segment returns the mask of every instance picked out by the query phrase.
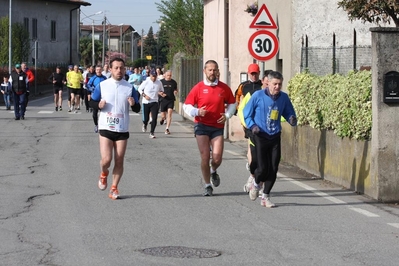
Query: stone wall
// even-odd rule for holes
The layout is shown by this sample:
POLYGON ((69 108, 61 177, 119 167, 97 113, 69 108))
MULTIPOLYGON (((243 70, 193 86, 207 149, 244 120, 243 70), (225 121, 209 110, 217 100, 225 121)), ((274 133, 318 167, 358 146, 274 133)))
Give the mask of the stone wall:
POLYGON ((376 183, 370 176, 370 160, 371 143, 368 141, 361 141, 351 140, 347 138, 342 139, 338 137, 331 131, 321 130, 323 131, 316 130, 308 126, 291 127, 288 123, 283 123, 282 140, 282 160, 288 163, 296 166, 316 176, 343 186, 343 187, 377 198, 377 188, 376 183))

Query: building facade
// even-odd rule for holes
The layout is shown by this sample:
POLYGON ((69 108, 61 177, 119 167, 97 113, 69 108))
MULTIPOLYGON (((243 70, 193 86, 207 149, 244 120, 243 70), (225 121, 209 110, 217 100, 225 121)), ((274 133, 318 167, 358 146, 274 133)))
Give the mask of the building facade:
MULTIPOLYGON (((29 33, 30 45, 30 54, 26 61, 32 63, 36 60, 36 64, 61 63, 79 63, 78 53, 79 49, 79 8, 82 6, 88 6, 92 4, 84 1, 74 0, 13 0, 11 8, 11 19, 12 23, 20 23, 26 28, 29 33)), ((0 0, 0 17, 5 17, 9 15, 9 0, 0 0)))
POLYGON ((106 45, 107 52, 116 52, 121 53, 126 55, 126 58, 132 61, 137 60, 140 56, 138 49, 138 45, 141 39, 141 37, 135 29, 130 25, 113 25, 109 24, 104 27, 103 25, 85 25, 81 24, 80 27, 80 37, 87 37, 91 38, 93 30, 94 32, 94 39, 97 40, 104 41, 106 45))
MULTIPOLYGON (((234 92, 242 80, 246 80, 247 65, 254 62, 260 65, 261 70, 271 69, 279 71, 284 75, 283 87, 286 88, 289 80, 297 73, 304 69, 304 59, 303 52, 307 42, 308 47, 323 48, 331 50, 334 38, 336 47, 344 47, 353 45, 354 39, 354 32, 356 32, 356 45, 366 47, 371 45, 371 34, 369 30, 372 24, 349 20, 346 12, 338 7, 338 1, 322 0, 297 1, 283 0, 261 0, 257 1, 260 8, 264 3, 279 29, 268 30, 278 37, 279 49, 275 57, 265 62, 255 61, 249 51, 248 42, 251 37, 258 29, 249 28, 255 17, 244 11, 247 7, 255 2, 254 0, 239 1, 219 0, 204 0, 204 44, 203 60, 215 59, 219 64, 222 80, 229 84, 234 92)), ((238 117, 234 117, 229 120, 228 131, 228 138, 232 140, 241 140, 244 136, 238 117)), ((358 64, 357 68, 366 65, 371 66, 371 56, 358 64)), ((332 60, 328 55, 321 54, 318 59, 328 62, 332 60)), ((340 60, 336 60, 339 67, 340 60)), ((332 68, 328 64, 326 68, 332 68)))

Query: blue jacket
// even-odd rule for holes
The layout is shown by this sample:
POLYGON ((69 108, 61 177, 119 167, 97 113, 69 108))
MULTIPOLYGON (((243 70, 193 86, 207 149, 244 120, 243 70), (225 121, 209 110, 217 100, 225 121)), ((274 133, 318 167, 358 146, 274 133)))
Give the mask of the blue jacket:
MULTIPOLYGON (((283 116, 288 122, 290 117, 296 117, 295 111, 291 102, 287 94, 281 91, 274 101, 268 94, 268 89, 255 91, 252 96, 244 108, 243 114, 247 128, 252 129, 256 125, 260 128, 259 136, 266 135, 272 136, 281 133, 281 116, 283 116)), ((292 126, 296 126, 296 119, 295 122, 292 126)))
POLYGON ((91 77, 87 83, 87 85, 86 86, 88 91, 93 92, 96 86, 101 82, 107 79, 107 77, 103 75, 99 76, 95 75, 91 77))

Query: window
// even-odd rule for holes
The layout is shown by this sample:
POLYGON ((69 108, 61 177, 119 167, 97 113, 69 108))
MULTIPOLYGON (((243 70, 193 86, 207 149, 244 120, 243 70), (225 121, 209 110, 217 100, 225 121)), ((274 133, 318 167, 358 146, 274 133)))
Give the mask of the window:
POLYGON ((29 35, 29 18, 25 17, 24 20, 24 28, 28 33, 29 35))
POLYGON ((52 20, 51 23, 51 41, 56 41, 56 21, 52 20))
POLYGON ((35 40, 36 40, 38 35, 37 32, 37 20, 38 19, 34 18, 32 20, 32 39, 35 40))

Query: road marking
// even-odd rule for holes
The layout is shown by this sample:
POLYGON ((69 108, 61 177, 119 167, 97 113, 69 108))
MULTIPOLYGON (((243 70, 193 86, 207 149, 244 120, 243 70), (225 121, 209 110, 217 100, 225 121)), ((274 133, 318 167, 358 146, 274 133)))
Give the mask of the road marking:
MULTIPOLYGON (((337 204, 349 204, 337 198, 329 195, 329 194, 319 191, 316 189, 299 181, 297 181, 284 175, 285 174, 278 173, 279 176, 283 178, 283 180, 286 180, 313 193, 325 199, 337 204)), ((359 213, 368 217, 381 217, 378 215, 373 213, 366 210, 360 208, 356 208, 351 206, 347 206, 347 208, 351 210, 359 213)))
POLYGON ((398 228, 399 228, 399 223, 388 223, 388 225, 398 228))
POLYGON ((243 156, 240 154, 230 150, 226 150, 224 151, 233 155, 241 157, 241 158, 245 158, 245 156, 243 156))
POLYGON ((53 111, 40 111, 37 113, 42 114, 51 114, 55 112, 53 111))
POLYGON ((373 213, 366 210, 360 208, 356 208, 354 207, 348 206, 349 209, 364 215, 368 217, 381 217, 378 215, 373 213))

